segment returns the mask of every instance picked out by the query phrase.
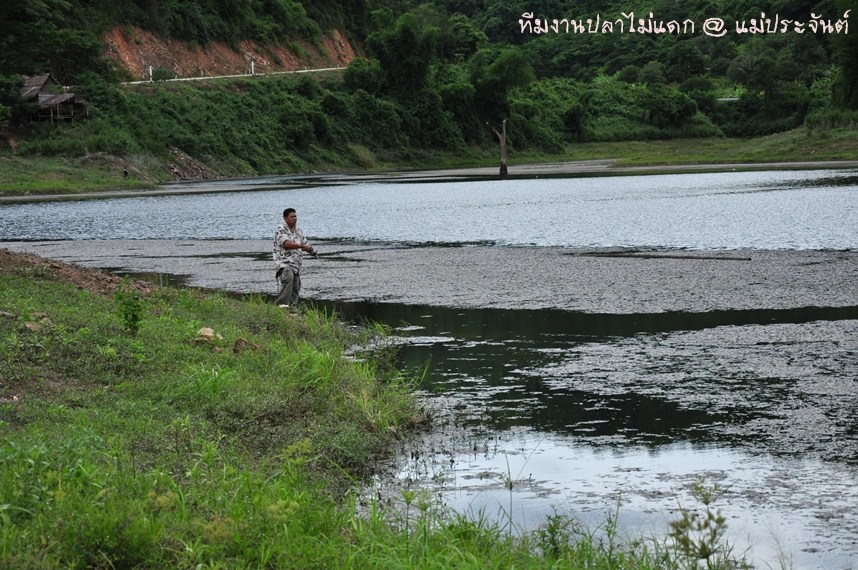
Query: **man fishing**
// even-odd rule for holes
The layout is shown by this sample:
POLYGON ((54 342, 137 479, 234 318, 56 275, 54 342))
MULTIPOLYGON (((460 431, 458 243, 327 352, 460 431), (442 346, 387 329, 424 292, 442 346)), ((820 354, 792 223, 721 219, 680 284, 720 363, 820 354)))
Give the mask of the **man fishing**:
POLYGON ((302 231, 297 226, 297 214, 295 208, 286 208, 283 213, 284 223, 277 227, 274 236, 274 246, 273 257, 276 269, 276 277, 280 284, 280 290, 276 300, 277 305, 282 308, 289 308, 297 303, 301 286, 300 275, 303 253, 306 252, 314 256, 316 251, 308 242, 302 231))

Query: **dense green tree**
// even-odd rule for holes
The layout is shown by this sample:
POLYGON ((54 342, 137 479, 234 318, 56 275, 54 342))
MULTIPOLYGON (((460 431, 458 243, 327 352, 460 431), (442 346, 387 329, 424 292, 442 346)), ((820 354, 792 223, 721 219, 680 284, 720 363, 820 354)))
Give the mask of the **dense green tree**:
MULTIPOLYGON (((836 94, 835 103, 850 109, 858 109, 858 64, 858 34, 853 32, 849 34, 837 35, 833 40, 836 51, 836 60, 839 66, 839 74, 833 86, 836 94)), ((858 16, 858 9, 856 9, 852 0, 838 0, 836 5, 838 18, 851 9, 856 13, 849 16, 858 16)))
POLYGON ((443 25, 440 46, 440 54, 442 59, 449 61, 465 61, 479 49, 488 43, 488 37, 468 18, 461 14, 453 14, 443 25))
POLYGON ((727 77, 733 81, 747 86, 749 90, 757 93, 762 97, 765 105, 769 102, 775 83, 778 78, 775 67, 776 57, 776 52, 762 40, 747 43, 741 47, 737 56, 731 64, 727 71, 727 77))
POLYGON ((343 80, 346 87, 353 91, 362 90, 374 95, 378 95, 385 81, 385 75, 378 60, 362 58, 355 58, 344 71, 343 76, 343 80))
POLYGON ((30 110, 21 97, 20 92, 21 81, 19 76, 14 75, 0 75, 0 130, 11 124, 19 124, 24 121, 29 114, 30 110))
POLYGON ((698 75, 687 79, 679 86, 680 90, 691 98, 696 104, 699 110, 705 113, 710 112, 714 107, 716 103, 716 98, 714 94, 713 83, 708 77, 698 75))
POLYGON ((680 83, 693 76, 701 74, 705 72, 705 59, 697 46, 692 41, 678 41, 670 49, 665 58, 665 73, 667 80, 673 83, 680 83))
POLYGON ((0 73, 16 73, 28 75, 52 71, 61 81, 69 81, 78 73, 95 68, 106 69, 99 61, 102 48, 98 35, 74 26, 78 23, 74 5, 65 0, 12 0, 0 4, 0 73))
POLYGON ((438 35, 434 29, 427 30, 420 27, 415 14, 409 12, 400 16, 392 27, 381 26, 367 38, 367 47, 374 58, 378 60, 383 74, 383 88, 402 98, 407 98, 409 94, 416 94, 425 88, 429 70, 435 54, 435 43, 438 35))
POLYGON ((408 140, 403 129, 403 115, 400 108, 394 103, 371 95, 359 89, 353 95, 350 102, 351 116, 355 124, 361 127, 357 130, 360 137, 358 141, 373 149, 398 148, 408 145, 408 140))
POLYGON ((463 64, 452 64, 435 67, 433 82, 445 109, 451 114, 453 119, 459 127, 465 139, 476 142, 482 139, 481 133, 483 126, 475 105, 476 88, 472 84, 467 66, 463 64))
POLYGON ((834 0, 770 0, 770 7, 766 10, 767 14, 773 15, 776 14, 784 18, 803 20, 807 20, 812 12, 827 18, 832 18, 839 17, 843 12, 837 13, 837 9, 834 0))
POLYGON ((665 67, 660 61, 652 61, 644 65, 639 76, 641 81, 648 84, 664 84, 667 80, 666 78, 665 67))
POLYGON ((510 136, 515 145, 521 147, 529 146, 542 148, 549 151, 559 151, 564 141, 576 140, 581 136, 585 114, 580 101, 583 89, 579 82, 569 79, 556 78, 532 83, 526 86, 514 89, 510 96, 511 112, 510 136))
POLYGON ((492 2, 487 5, 484 13, 478 21, 481 25, 483 30, 491 42, 515 45, 525 43, 529 38, 521 33, 517 22, 524 12, 531 12, 530 3, 520 0, 514 0, 507 2, 492 2))
POLYGON ((444 12, 451 14, 460 14, 472 18, 478 16, 483 12, 485 8, 483 0, 436 0, 434 3, 443 9, 444 12))
POLYGON ((508 94, 512 88, 525 86, 532 82, 535 78, 529 59, 522 50, 509 48, 501 51, 487 50, 480 50, 470 61, 471 82, 475 88, 475 103, 482 117, 488 121, 497 122, 502 121, 508 111, 508 94))
POLYGON ((654 126, 661 128, 678 126, 691 117, 697 112, 697 107, 692 99, 675 88, 659 84, 649 85, 641 101, 642 108, 646 110, 648 119, 654 126))
POLYGON ((617 77, 622 81, 629 83, 635 83, 639 81, 641 74, 641 70, 639 67, 632 65, 627 65, 618 72, 617 77))

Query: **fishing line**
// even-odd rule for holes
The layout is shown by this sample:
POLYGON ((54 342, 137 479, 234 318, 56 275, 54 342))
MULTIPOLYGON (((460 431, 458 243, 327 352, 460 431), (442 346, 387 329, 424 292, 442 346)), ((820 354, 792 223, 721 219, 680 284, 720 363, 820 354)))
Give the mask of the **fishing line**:
MULTIPOLYGON (((330 272, 331 276, 338 280, 338 276, 334 270, 333 268, 329 267, 327 263, 321 263, 320 266, 324 267, 326 270, 330 272)), ((323 259, 318 253, 310 255, 312 258, 320 261, 323 259)))

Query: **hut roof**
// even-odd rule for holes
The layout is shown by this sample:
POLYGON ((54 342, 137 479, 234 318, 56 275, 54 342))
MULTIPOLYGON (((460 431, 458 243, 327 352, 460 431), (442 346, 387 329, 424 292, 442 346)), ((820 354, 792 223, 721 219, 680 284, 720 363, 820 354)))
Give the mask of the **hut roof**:
POLYGON ((23 85, 21 89, 21 95, 24 100, 27 100, 37 98, 39 94, 48 84, 50 82, 57 83, 50 72, 32 77, 25 77, 23 85))
POLYGON ((40 108, 46 108, 52 106, 56 106, 68 101, 75 99, 76 95, 73 93, 65 93, 63 94, 49 96, 44 98, 40 97, 38 103, 40 108))

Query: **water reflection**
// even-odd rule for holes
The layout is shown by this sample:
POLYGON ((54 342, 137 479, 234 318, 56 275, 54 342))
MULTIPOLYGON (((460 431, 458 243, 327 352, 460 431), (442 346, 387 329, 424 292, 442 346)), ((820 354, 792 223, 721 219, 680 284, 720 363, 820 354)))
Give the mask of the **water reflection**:
POLYGON ((527 431, 474 441, 469 451, 446 451, 429 440, 403 463, 394 480, 378 479, 377 490, 383 492, 389 484, 391 491, 418 484, 439 498, 446 507, 476 519, 494 521, 502 528, 512 525, 513 532, 531 532, 543 526, 549 515, 569 515, 599 537, 609 517, 617 516, 620 540, 664 537, 669 521, 679 519, 678 506, 696 511, 701 505, 692 497, 692 488, 702 479, 707 486, 718 485, 721 491, 712 506, 726 517, 727 541, 735 547, 734 556, 743 555, 758 568, 850 568, 858 552, 854 541, 858 528, 855 517, 858 494, 853 473, 835 470, 816 460, 774 459, 765 455, 683 443, 647 448, 630 446, 595 448, 549 434, 527 431))
POLYGON ((549 311, 466 310, 379 304, 341 304, 338 310, 402 327, 401 366, 424 374, 423 395, 439 421, 435 432, 410 443, 389 477, 378 477, 372 491, 397 497, 401 488, 420 486, 453 511, 525 532, 537 529, 552 515, 566 514, 595 530, 617 513, 621 536, 665 536, 669 521, 678 519, 677 506, 695 507, 690 490, 700 479, 725 491, 715 505, 727 517, 728 540, 760 567, 775 567, 785 559, 793 568, 848 568, 856 555, 858 442, 854 420, 858 407, 858 306, 835 309, 808 308, 780 311, 718 311, 709 313, 634 315, 596 315, 549 311))
POLYGON ((644 315, 599 315, 552 311, 467 310, 388 304, 337 303, 335 308, 350 319, 359 316, 405 329, 399 365, 423 375, 426 393, 456 397, 463 425, 500 432, 520 427, 569 436, 598 446, 618 444, 656 446, 679 441, 723 445, 790 456, 800 454, 858 464, 854 422, 858 409, 858 307, 671 313, 644 315))
POLYGON ((482 309, 462 309, 422 305, 405 305, 392 303, 316 302, 319 306, 334 308, 348 320, 366 319, 396 326, 418 325, 428 335, 443 335, 453 331, 458 337, 476 340, 534 339, 540 347, 547 348, 568 343, 570 337, 576 337, 581 341, 597 341, 607 337, 621 337, 639 334, 686 330, 700 330, 726 325, 741 325, 787 323, 804 323, 813 321, 858 319, 858 305, 847 307, 807 307, 787 309, 721 310, 702 312, 669 312, 642 314, 610 313, 592 313, 547 309, 530 310, 482 309))

